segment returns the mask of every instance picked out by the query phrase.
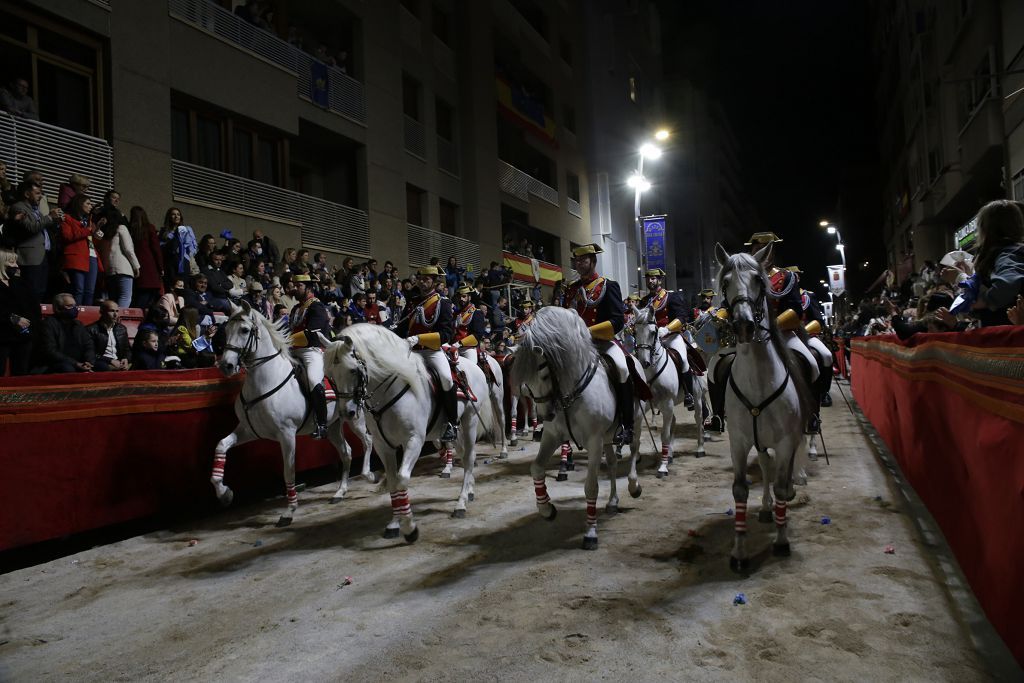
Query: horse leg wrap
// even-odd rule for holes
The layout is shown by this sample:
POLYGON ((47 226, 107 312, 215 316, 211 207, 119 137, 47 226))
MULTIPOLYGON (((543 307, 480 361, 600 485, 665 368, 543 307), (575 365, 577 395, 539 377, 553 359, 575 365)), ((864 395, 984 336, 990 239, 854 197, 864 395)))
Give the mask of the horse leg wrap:
POLYGON ((787 502, 777 500, 775 503, 775 523, 778 528, 784 527, 786 524, 786 520, 787 502))
POLYGON ((662 449, 661 457, 661 461, 662 465, 667 466, 669 462, 669 447, 667 444, 663 444, 662 449))
POLYGON ((561 456, 561 461, 564 465, 567 462, 568 458, 571 453, 571 449, 568 443, 563 443, 561 447, 561 451, 560 458, 561 456))
POLYGON ((226 461, 226 453, 216 453, 214 458, 212 472, 212 481, 220 482, 223 480, 226 461))
POLYGON ((534 485, 536 501, 538 506, 550 503, 550 499, 548 495, 544 477, 539 479, 534 479, 534 485))
POLYGON ((411 515, 411 506, 408 489, 390 493, 393 512, 396 516, 407 517, 411 515))
POLYGON ((444 457, 446 465, 450 467, 453 463, 453 459, 454 449, 450 448, 446 448, 444 457))
POLYGON ((289 507, 293 507, 297 506, 297 495, 295 483, 286 484, 286 493, 287 503, 289 507))
POLYGON ((514 415, 511 419, 511 432, 514 436, 517 432, 517 419, 514 415))
POLYGON ((746 518, 747 512, 747 503, 737 501, 735 504, 735 529, 736 533, 745 533, 747 530, 747 522, 746 518))
POLYGON ((538 419, 534 416, 531 420, 531 426, 534 431, 536 431, 538 426, 538 419))
POLYGON ((586 501, 586 507, 587 527, 596 527, 597 523, 597 502, 596 498, 592 499, 588 498, 586 501))

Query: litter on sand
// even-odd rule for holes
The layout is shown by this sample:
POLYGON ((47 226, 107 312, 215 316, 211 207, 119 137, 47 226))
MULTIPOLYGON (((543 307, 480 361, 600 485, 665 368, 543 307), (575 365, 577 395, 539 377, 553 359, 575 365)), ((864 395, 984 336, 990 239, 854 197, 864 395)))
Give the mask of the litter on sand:
POLYGON ((891 544, 885 546, 884 550, 885 554, 895 554, 895 547, 891 544))
POLYGON ((747 599, 744 593, 737 593, 733 600, 733 605, 742 605, 747 604, 747 599))
POLYGON ((352 584, 353 580, 351 576, 346 576, 341 583, 337 584, 337 589, 340 589, 352 584))
POLYGON ((831 518, 827 516, 823 516, 821 519, 821 524, 824 525, 830 525, 831 523, 831 518))
POLYGON ((190 539, 187 543, 187 547, 192 547, 196 546, 199 542, 198 539, 190 539))

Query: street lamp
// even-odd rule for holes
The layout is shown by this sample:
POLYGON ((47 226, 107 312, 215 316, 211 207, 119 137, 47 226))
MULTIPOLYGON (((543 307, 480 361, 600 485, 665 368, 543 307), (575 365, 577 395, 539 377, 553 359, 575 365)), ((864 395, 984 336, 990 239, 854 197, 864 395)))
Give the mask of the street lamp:
MULTIPOLYGON (((648 158, 654 160, 659 159, 662 153, 661 148, 651 142, 644 142, 638 150, 638 160, 636 170, 626 183, 634 189, 634 207, 635 225, 637 237, 638 279, 638 290, 640 280, 645 270, 645 261, 643 241, 643 228, 641 220, 640 204, 641 194, 651 189, 651 182, 643 175, 644 159, 648 158)), ((663 141, 669 138, 669 131, 662 129, 656 132, 654 136, 658 141, 663 141)))

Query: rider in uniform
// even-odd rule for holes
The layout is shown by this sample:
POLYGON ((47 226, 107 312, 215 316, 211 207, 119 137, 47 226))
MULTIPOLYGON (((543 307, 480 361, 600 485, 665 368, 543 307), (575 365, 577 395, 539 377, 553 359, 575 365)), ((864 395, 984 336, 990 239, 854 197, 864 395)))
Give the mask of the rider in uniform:
POLYGON ((601 354, 609 358, 614 365, 613 380, 619 414, 620 428, 613 439, 617 445, 630 444, 633 439, 634 417, 634 393, 625 354, 613 340, 624 324, 624 307, 618 282, 599 276, 596 270, 597 254, 604 252, 598 244, 588 244, 573 249, 573 264, 580 277, 566 288, 564 307, 575 309, 588 327, 593 341, 601 354))
POLYGON ((313 284, 308 274, 300 274, 293 277, 295 295, 299 302, 292 309, 289 316, 291 339, 291 354, 300 360, 304 369, 311 400, 314 419, 314 430, 311 436, 315 439, 324 439, 327 434, 327 405, 323 383, 324 377, 323 349, 318 331, 328 339, 333 339, 329 312, 327 308, 315 295, 313 284))
POLYGON ((678 353, 681 361, 680 379, 686 389, 685 406, 691 410, 693 406, 693 377, 688 368, 688 358, 686 344, 681 334, 687 321, 686 305, 681 293, 667 291, 663 286, 665 271, 659 268, 647 270, 645 274, 648 293, 639 303, 639 308, 652 307, 658 328, 667 327, 670 333, 663 338, 663 344, 678 353))
POLYGON ((449 361, 442 350, 442 345, 451 343, 456 335, 451 301, 436 291, 438 286, 445 282, 445 271, 438 266, 424 266, 417 271, 418 292, 410 297, 396 330, 399 335, 406 338, 411 348, 420 354, 426 364, 435 370, 440 384, 441 401, 447 423, 441 441, 451 443, 456 439, 458 415, 456 390, 452 377, 449 361))
POLYGON ((455 328, 453 343, 458 345, 459 353, 469 358, 474 362, 480 363, 484 349, 483 344, 486 339, 486 319, 482 311, 475 306, 472 300, 473 289, 467 284, 463 284, 456 291, 454 317, 455 328))
POLYGON ((520 313, 513 323, 514 334, 518 335, 524 326, 528 325, 533 320, 534 314, 534 302, 529 298, 523 300, 520 306, 520 313))
MULTIPOLYGON (((808 336, 807 345, 818 352, 820 357, 825 358, 831 357, 831 352, 820 338, 820 334, 825 327, 825 322, 821 307, 816 295, 812 291, 801 289, 800 296, 802 312, 801 319, 808 336)), ((830 368, 821 368, 822 372, 814 386, 817 393, 821 406, 828 407, 832 405, 832 399, 830 395, 832 380, 832 373, 830 368)), ((799 277, 802 272, 797 266, 790 266, 786 269, 792 271, 796 276, 799 285, 799 277)))
POLYGON ((713 304, 713 300, 716 294, 713 289, 705 289, 700 292, 700 299, 697 307, 692 310, 692 318, 694 322, 698 321, 704 314, 710 312, 712 315, 715 311, 713 304))

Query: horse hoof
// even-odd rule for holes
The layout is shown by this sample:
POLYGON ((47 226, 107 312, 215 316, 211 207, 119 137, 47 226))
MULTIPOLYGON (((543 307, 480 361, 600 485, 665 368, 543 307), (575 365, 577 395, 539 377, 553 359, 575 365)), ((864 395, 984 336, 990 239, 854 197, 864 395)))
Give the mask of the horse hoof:
POLYGON ((583 550, 596 550, 598 546, 598 537, 584 537, 582 547, 583 550))
POLYGON ((697 458, 701 458, 705 456, 705 451, 702 447, 696 451, 695 456, 697 458))
POLYGON ((765 509, 761 509, 758 514, 758 522, 765 524, 773 522, 773 515, 771 510, 765 509))
POLYGON ((455 519, 462 519, 466 517, 466 509, 455 509, 452 514, 451 517, 455 519))
POLYGON ((559 472, 556 477, 556 481, 560 482, 565 481, 567 481, 568 477, 566 472, 559 472))
POLYGON ((772 552, 774 556, 779 557, 789 557, 791 553, 790 545, 787 541, 787 543, 777 544, 773 544, 772 552))
POLYGON ((475 499, 475 494, 472 492, 471 491, 468 495, 468 500, 469 502, 473 502, 475 499))
POLYGON ((343 496, 334 496, 336 497, 332 497, 329 501, 329 504, 333 505, 341 502, 344 500, 343 496))
POLYGON ((735 572, 745 572, 749 570, 750 564, 749 559, 739 559, 731 556, 729 561, 730 569, 735 572))
POLYGON ((504 460, 508 459, 509 456, 507 451, 502 451, 498 456, 499 461, 500 460, 504 460))
POLYGON ((555 520, 557 516, 557 508, 553 505, 549 504, 551 509, 551 513, 550 516, 544 517, 545 520, 550 522, 555 520))
POLYGON ((607 504, 606 507, 606 513, 611 514, 618 514, 619 510, 618 506, 613 504, 607 504))
POLYGON ((411 533, 404 536, 405 541, 409 544, 413 544, 416 543, 419 537, 419 530, 417 526, 411 533))
POLYGON ((635 498, 639 498, 641 496, 642 492, 642 487, 638 485, 635 490, 630 490, 630 493, 631 497, 635 498))
POLYGON ((376 483, 378 480, 377 474, 371 471, 367 473, 366 477, 366 481, 370 483, 376 483))
POLYGON ((660 479, 665 478, 668 476, 668 472, 663 472, 660 471, 656 472, 656 478, 660 479))
POLYGON ((219 502, 221 506, 226 508, 230 505, 233 500, 233 492, 231 489, 227 489, 223 496, 219 497, 219 502))
POLYGON ((510 446, 515 447, 518 445, 518 438, 514 438, 510 439, 509 444, 510 446))
POLYGON ((451 474, 446 472, 441 472, 443 473, 440 473, 439 477, 443 479, 449 479, 451 478, 451 474))
POLYGON ((383 538, 388 539, 392 539, 396 538, 400 535, 400 531, 398 527, 389 527, 384 530, 383 534, 383 538))
POLYGON ((278 528, 283 528, 291 525, 293 520, 291 517, 281 516, 275 525, 278 528))
POLYGON ((567 471, 575 471, 575 463, 571 461, 567 463, 566 467, 567 471))

